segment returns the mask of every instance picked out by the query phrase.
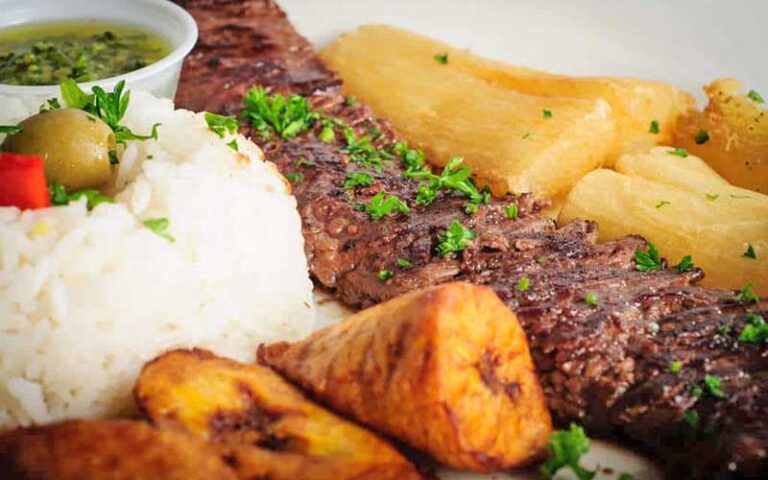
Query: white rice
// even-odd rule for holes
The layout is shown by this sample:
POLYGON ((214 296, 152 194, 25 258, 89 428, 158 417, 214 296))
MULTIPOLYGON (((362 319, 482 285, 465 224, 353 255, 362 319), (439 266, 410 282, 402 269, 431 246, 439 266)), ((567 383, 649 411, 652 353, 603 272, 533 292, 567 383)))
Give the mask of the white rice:
MULTIPOLYGON (((252 361, 258 343, 301 337, 311 330, 314 320, 311 291, 295 199, 287 192, 287 184, 254 144, 238 135, 240 155, 225 144, 235 137, 223 139, 209 131, 202 115, 173 108, 172 102, 134 91, 124 124, 138 133, 148 133, 154 123, 161 123, 158 141, 130 142, 121 157, 115 204, 101 204, 89 213, 84 200, 62 207, 26 211, 0 206, 0 427, 46 423, 66 418, 94 418, 126 413, 132 409, 131 389, 143 364, 166 349, 199 346, 242 361, 252 361), (143 219, 167 217, 175 243, 171 243, 142 225, 143 219)), ((19 99, 0 96, 0 124, 14 124, 39 109, 19 99)))

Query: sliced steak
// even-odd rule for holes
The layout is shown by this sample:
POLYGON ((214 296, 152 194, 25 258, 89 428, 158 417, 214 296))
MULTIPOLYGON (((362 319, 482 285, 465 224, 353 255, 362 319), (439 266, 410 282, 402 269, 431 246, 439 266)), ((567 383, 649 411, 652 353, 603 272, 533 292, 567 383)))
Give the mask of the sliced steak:
MULTIPOLYGON (((458 279, 492 286, 523 322, 552 411, 560 423, 575 421, 586 425, 593 434, 621 439, 658 457, 672 478, 730 479, 768 477, 768 348, 736 340, 750 312, 768 317, 768 303, 742 304, 733 292, 696 287, 704 273, 696 269, 682 274, 673 269, 645 272, 636 271, 635 250, 647 247, 644 239, 635 236, 597 245, 597 225, 581 220, 561 227, 538 213, 542 206, 526 194, 491 201, 472 215, 464 214, 466 199, 459 193, 442 191, 428 207, 415 205, 418 182, 404 178, 400 161, 386 162, 370 187, 348 190, 341 186, 348 172, 363 170, 345 155, 343 141, 320 142, 317 129, 290 140, 253 138, 284 173, 302 173, 303 180, 293 185, 303 223, 306 251, 313 279, 350 307, 365 307, 424 286, 458 279), (383 190, 407 200, 413 211, 373 221, 354 206, 383 190), (437 236, 455 219, 479 234, 464 252, 443 257, 436 254, 437 236), (504 209, 512 201, 520 207, 518 219, 508 219, 504 209), (711 390, 704 381, 707 375, 717 376, 721 389, 711 390), (384 282, 378 277, 381 270, 393 270, 394 276, 384 282), (413 266, 399 269, 397 259, 407 259, 413 266)), ((377 145, 391 145, 397 137, 385 121, 372 117, 366 106, 346 104, 338 77, 322 64, 307 41, 295 32, 280 8, 268 0, 179 0, 197 18, 201 31, 201 42, 186 62, 177 99, 179 107, 237 114, 243 94, 256 83, 274 91, 307 96, 317 110, 340 119, 359 133, 378 131, 377 145)))

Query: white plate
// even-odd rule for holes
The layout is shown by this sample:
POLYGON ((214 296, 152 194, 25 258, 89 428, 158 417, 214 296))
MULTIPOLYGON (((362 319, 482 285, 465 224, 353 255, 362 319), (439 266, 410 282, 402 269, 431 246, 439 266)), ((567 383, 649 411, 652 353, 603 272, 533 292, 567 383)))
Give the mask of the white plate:
MULTIPOLYGON (((488 57, 544 70, 575 75, 615 75, 664 80, 685 88, 703 100, 701 86, 718 77, 734 77, 743 81, 745 87, 768 93, 768 63, 763 61, 768 38, 763 21, 768 17, 768 2, 760 0, 722 1, 711 0, 639 1, 552 0, 546 1, 478 0, 279 0, 296 28, 315 45, 323 46, 343 32, 368 23, 390 24, 417 31, 488 57)), ((663 478, 653 463, 627 450, 602 442, 594 442, 592 450, 583 460, 588 468, 601 467, 597 479, 616 479, 621 472, 631 473, 636 480, 653 480, 663 478)), ((444 480, 519 479, 537 478, 534 473, 497 474, 486 476, 445 470, 439 474, 444 480)), ((327 324, 344 317, 349 312, 321 294, 318 298, 320 323, 327 324)), ((557 478, 574 478, 565 473, 557 478)))

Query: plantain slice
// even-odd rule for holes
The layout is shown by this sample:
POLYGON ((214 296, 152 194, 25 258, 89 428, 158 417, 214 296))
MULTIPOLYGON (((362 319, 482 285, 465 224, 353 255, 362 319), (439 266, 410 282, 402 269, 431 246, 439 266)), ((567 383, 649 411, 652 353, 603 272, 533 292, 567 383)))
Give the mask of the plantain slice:
POLYGON ((162 355, 145 366, 134 389, 138 406, 152 422, 163 428, 182 428, 218 446, 224 458, 243 479, 266 478, 271 480, 418 479, 422 478, 411 464, 395 449, 371 433, 311 403, 296 389, 267 367, 241 364, 202 350, 177 350, 162 355))
POLYGON ((209 480, 238 480, 235 472, 223 462, 218 452, 199 438, 179 432, 158 430, 143 422, 133 421, 72 421, 38 428, 21 429, 0 434, 0 473, 3 480, 209 480))
POLYGON ((534 461, 542 455, 551 429, 551 420, 531 358, 525 335, 515 316, 489 288, 462 283, 453 283, 414 292, 355 314, 342 322, 319 331, 302 341, 291 344, 283 343, 259 347, 259 358, 311 392, 320 400, 366 425, 426 452, 449 466, 483 472, 518 466, 534 461))

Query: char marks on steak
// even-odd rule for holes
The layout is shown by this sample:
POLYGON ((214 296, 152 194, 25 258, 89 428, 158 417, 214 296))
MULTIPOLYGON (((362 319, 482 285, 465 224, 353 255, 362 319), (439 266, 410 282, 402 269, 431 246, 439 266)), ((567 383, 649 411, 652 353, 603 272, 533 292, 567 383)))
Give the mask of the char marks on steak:
MULTIPOLYGON (((368 306, 420 287, 458 279, 491 286, 522 320, 553 414, 562 423, 573 421, 585 424, 592 434, 622 438, 660 458, 672 478, 766 478, 768 471, 768 350, 763 346, 736 341, 750 311, 768 317, 768 303, 742 304, 732 292, 696 287, 703 274, 698 270, 680 273, 673 269, 640 273, 635 268, 634 251, 647 245, 637 236, 597 245, 597 225, 580 220, 561 227, 537 213, 541 206, 527 194, 489 202, 473 215, 463 213, 466 197, 444 190, 430 207, 414 205, 417 183, 402 177, 403 170, 398 161, 386 162, 373 185, 351 193, 341 185, 348 172, 364 170, 343 154, 341 141, 329 144, 318 140, 316 129, 291 140, 253 138, 284 173, 301 173, 304 179, 293 186, 303 223, 306 253, 315 282, 333 291, 342 302, 355 307, 368 306), (381 190, 401 196, 413 207, 411 212, 374 221, 354 207, 355 202, 366 201, 381 190), (480 235, 461 255, 436 256, 437 236, 455 219, 480 235), (722 400, 701 387, 706 374, 718 376, 728 397, 722 400), (512 201, 519 206, 518 220, 507 219, 504 209, 512 201), (396 273, 384 282, 377 275, 386 268, 396 273), (396 267, 398 257, 414 264, 406 269, 396 267), (597 305, 585 303, 587 293, 597 295, 597 305), (680 362, 680 372, 669 372, 672 362, 680 362), (530 281, 528 289, 518 287, 525 276, 530 281)), ((321 63, 310 44, 294 31, 281 8, 268 0, 179 0, 196 18, 201 30, 201 42, 186 62, 177 99, 179 107, 233 114, 241 109, 241 98, 254 83, 278 92, 306 95, 318 110, 341 119, 360 133, 381 130, 378 145, 392 144, 396 135, 385 121, 374 118, 363 104, 346 104, 339 79, 321 63)))

